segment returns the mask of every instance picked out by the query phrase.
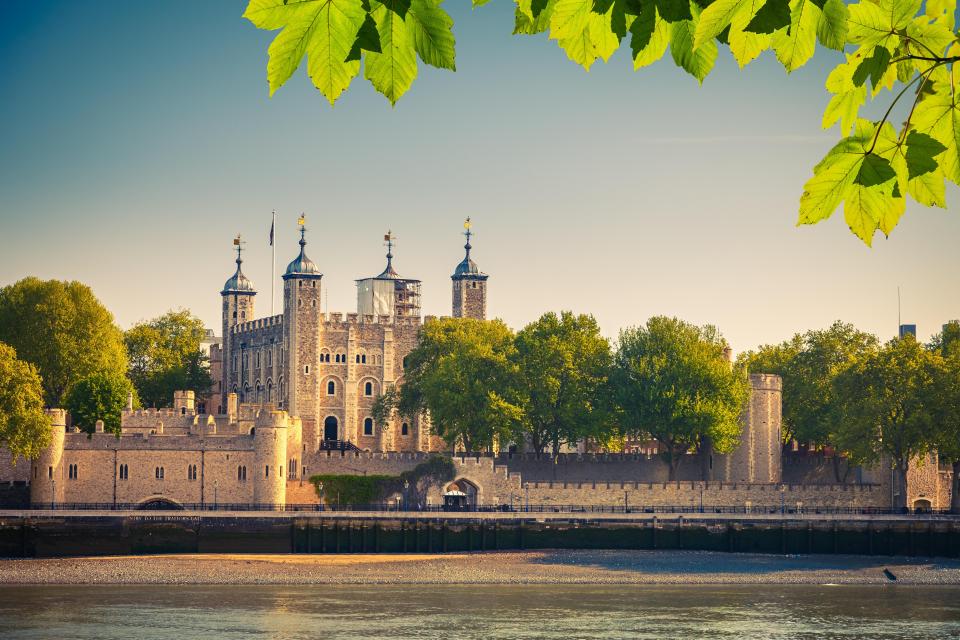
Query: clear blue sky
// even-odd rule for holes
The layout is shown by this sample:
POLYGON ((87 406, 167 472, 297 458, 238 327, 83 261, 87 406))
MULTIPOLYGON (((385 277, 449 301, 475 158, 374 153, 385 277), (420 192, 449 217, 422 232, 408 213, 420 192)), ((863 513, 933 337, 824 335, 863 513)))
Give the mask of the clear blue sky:
POLYGON ((278 269, 295 256, 295 221, 302 209, 310 222, 308 254, 322 267, 331 312, 355 310, 354 279, 379 273, 383 265, 382 236, 389 227, 398 235, 395 265, 400 274, 424 280, 424 313, 449 314, 451 270, 462 257, 462 218, 475 219, 475 259, 491 277, 489 311, 516 328, 552 308, 594 313, 608 336, 658 313, 718 325, 738 351, 842 318, 886 338, 897 330, 897 284, 903 288, 903 320, 917 323, 924 338, 960 312, 959 192, 948 192, 949 211, 912 207, 893 236, 868 249, 847 231, 840 214, 816 227, 795 228, 798 197, 812 167, 837 138, 818 126, 827 97, 821 86, 834 60, 827 52, 789 78, 769 54, 740 73, 724 49, 717 69, 701 87, 666 58, 648 70, 632 72, 627 46, 587 74, 544 37, 512 37, 512 3, 502 0, 471 12, 468 0, 448 0, 457 39, 457 73, 421 67, 417 82, 394 109, 360 78, 332 110, 301 71, 270 100, 265 77, 266 50, 272 36, 241 19, 243 0, 167 0, 163 2, 6 0, 0 30, 0 75, 6 84, 0 104, 0 286, 29 275, 87 282, 123 326, 185 306, 219 331, 219 290, 232 271, 231 238, 240 231, 249 241, 245 271, 258 287, 260 315, 269 313, 270 255, 267 238, 272 208, 280 214, 278 269))

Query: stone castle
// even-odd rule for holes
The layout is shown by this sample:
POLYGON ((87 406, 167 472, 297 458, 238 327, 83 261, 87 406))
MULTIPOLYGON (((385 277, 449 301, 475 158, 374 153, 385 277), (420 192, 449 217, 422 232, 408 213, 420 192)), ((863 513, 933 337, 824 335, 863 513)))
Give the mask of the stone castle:
MULTIPOLYGON (((421 325, 420 281, 400 277, 393 267, 392 234, 387 234, 386 267, 379 275, 357 280, 357 313, 322 313, 322 273, 306 253, 306 231, 301 220, 299 252, 283 273, 283 314, 257 319, 254 312, 255 288, 242 271, 242 246, 237 239, 236 270, 221 290, 223 342, 211 352, 214 393, 199 403, 192 392, 176 392, 173 409, 124 410, 120 435, 105 433, 101 422, 92 435, 68 429, 64 411, 51 410, 54 436, 51 445, 32 464, 13 465, 8 453, 0 452, 0 486, 27 488, 32 505, 187 506, 235 505, 239 508, 317 503, 319 498, 308 480, 312 474, 399 474, 436 453, 453 448, 431 432, 428 418, 398 419, 399 424, 376 425, 371 411, 378 395, 403 381, 404 358, 416 345, 421 325)), ((498 457, 453 457, 459 474, 452 483, 434 489, 428 499, 439 503, 444 490, 459 492, 477 506, 514 503, 659 506, 858 507, 889 507, 894 495, 888 471, 860 470, 849 483, 835 484, 825 470, 830 465, 813 456, 784 458, 781 445, 781 380, 777 375, 751 375, 752 395, 742 415, 741 443, 733 453, 701 459, 692 455, 680 465, 679 480, 667 482, 668 464, 652 454, 562 454, 558 459, 506 453, 498 457)), ((452 274, 452 316, 486 318, 488 276, 472 261, 468 218, 464 257, 452 274)), ((912 468, 907 504, 923 508, 949 507, 950 476, 937 468, 936 459, 912 468)))

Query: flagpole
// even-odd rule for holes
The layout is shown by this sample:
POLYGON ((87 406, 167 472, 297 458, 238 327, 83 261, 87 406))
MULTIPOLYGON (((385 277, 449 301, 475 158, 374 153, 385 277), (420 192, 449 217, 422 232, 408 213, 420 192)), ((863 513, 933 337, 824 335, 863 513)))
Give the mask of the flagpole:
POLYGON ((272 251, 271 272, 271 316, 273 316, 275 312, 275 281, 276 259, 276 233, 275 229, 276 217, 276 211, 273 210, 272 215, 271 238, 272 251))

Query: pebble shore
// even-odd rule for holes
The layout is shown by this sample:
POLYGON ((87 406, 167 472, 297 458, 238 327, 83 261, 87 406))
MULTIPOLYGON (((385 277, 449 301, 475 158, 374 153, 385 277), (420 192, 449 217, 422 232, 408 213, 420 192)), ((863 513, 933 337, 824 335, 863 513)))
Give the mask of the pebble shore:
POLYGON ((278 555, 174 555, 0 560, 0 584, 447 584, 887 584, 960 585, 960 560, 848 556, 789 556, 683 551, 556 551, 454 553, 450 554, 278 555))

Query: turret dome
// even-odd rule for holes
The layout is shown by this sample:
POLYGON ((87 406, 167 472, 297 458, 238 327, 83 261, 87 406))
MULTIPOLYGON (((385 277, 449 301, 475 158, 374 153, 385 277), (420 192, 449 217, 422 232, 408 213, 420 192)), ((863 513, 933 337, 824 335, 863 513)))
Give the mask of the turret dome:
POLYGON ((322 275, 317 265, 305 255, 305 228, 301 225, 300 251, 298 256, 288 264, 283 279, 294 277, 321 277, 322 275))
POLYGON ((237 251, 236 263, 237 267, 235 272, 225 283, 221 294, 235 293, 244 294, 255 294, 256 292, 253 284, 242 272, 242 259, 241 255, 242 247, 242 242, 239 235, 234 241, 237 251))

